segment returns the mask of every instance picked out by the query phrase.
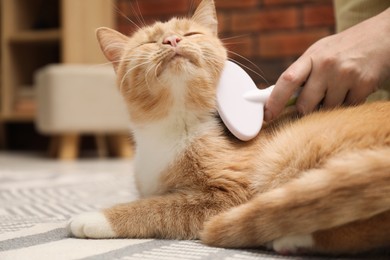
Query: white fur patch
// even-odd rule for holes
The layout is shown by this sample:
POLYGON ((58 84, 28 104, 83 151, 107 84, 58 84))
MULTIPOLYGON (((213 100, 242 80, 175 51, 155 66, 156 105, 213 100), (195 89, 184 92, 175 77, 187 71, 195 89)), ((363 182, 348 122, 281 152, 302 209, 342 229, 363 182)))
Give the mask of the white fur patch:
POLYGON ((160 186, 160 178, 162 173, 173 163, 177 160, 195 137, 207 132, 214 123, 210 122, 202 124, 192 124, 185 120, 186 115, 183 115, 183 121, 179 117, 165 118, 166 122, 164 123, 160 122, 153 125, 150 124, 141 131, 134 132, 134 135, 136 143, 136 151, 134 167, 135 176, 141 196, 145 197, 146 196, 156 195, 160 186), (165 127, 169 124, 176 127, 165 127), (175 120, 175 123, 171 123, 171 120, 175 120), (192 126, 197 125, 196 129, 192 126))
POLYGON ((136 144, 135 167, 135 176, 141 196, 147 196, 156 195, 160 184, 159 182, 161 175, 168 166, 175 161, 186 148, 192 139, 201 132, 205 132, 211 122, 200 124, 193 110, 189 112, 182 100, 184 99, 186 86, 182 82, 171 83, 176 87, 173 90, 176 101, 170 110, 169 115, 161 120, 143 125, 143 126, 134 127, 134 136, 136 144))
POLYGON ((305 252, 306 251, 310 250, 315 245, 314 240, 311 234, 307 235, 300 235, 288 236, 277 239, 272 242, 272 249, 277 252, 281 254, 295 254, 301 251, 305 252))
POLYGON ((72 218, 68 224, 68 228, 71 234, 76 237, 81 238, 115 238, 116 236, 115 232, 114 232, 104 214, 100 212, 92 212, 88 213, 84 213, 72 218))
POLYGON ((162 124, 156 124, 152 125, 150 124, 142 130, 135 133, 137 147, 135 159, 135 178, 136 178, 139 190, 142 196, 150 196, 156 194, 159 186, 160 177, 162 173, 177 157, 180 152, 181 152, 184 145, 182 144, 178 133, 173 129, 170 133, 165 131, 162 124))

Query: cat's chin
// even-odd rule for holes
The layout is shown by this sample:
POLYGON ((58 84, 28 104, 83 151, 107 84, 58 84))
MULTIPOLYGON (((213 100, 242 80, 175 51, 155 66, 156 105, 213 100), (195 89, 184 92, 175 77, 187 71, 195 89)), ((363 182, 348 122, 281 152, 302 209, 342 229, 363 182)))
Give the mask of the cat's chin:
POLYGON ((171 66, 185 66, 187 65, 188 67, 188 63, 192 63, 191 60, 181 55, 177 55, 173 57, 170 62, 171 66))
POLYGON ((182 55, 175 55, 168 61, 165 67, 165 70, 172 73, 179 74, 177 73, 182 73, 188 71, 189 66, 196 66, 196 65, 191 59, 186 57, 182 55))

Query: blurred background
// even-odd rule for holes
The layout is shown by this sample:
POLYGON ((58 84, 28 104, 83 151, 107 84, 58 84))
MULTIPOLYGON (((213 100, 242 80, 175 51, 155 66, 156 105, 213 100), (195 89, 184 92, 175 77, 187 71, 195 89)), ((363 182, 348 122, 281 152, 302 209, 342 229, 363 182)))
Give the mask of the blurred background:
MULTIPOLYGON (((83 128, 76 122, 71 128, 63 127, 71 115, 67 108, 74 106, 81 110, 83 105, 79 108, 73 103, 65 103, 64 98, 69 95, 55 89, 63 89, 60 74, 74 80, 69 85, 89 85, 90 75, 81 83, 74 83, 77 77, 85 77, 69 70, 62 70, 62 65, 80 64, 85 66, 80 69, 89 72, 106 62, 101 54, 94 36, 95 29, 100 26, 113 27, 125 34, 131 34, 136 28, 134 24, 151 23, 155 21, 166 20, 173 16, 187 16, 194 11, 200 0, 1 0, 1 64, 0 80, 0 150, 5 151, 32 151, 47 152, 67 143, 77 144, 78 154, 100 147, 100 156, 112 155, 105 143, 110 136, 116 136, 116 150, 122 149, 122 156, 131 156, 128 147, 117 148, 119 142, 128 142, 127 138, 121 139, 125 134, 120 127, 105 130, 97 125, 96 130, 83 128), (59 70, 47 70, 49 64, 60 64, 59 70), (43 70, 43 79, 37 83, 37 72, 43 70), (40 89, 39 98, 37 92, 37 84, 41 84, 40 89), (57 105, 64 107, 57 113, 57 105), (62 117, 66 111, 69 115, 62 117), (50 125, 51 120, 56 121, 50 125)), ((260 88, 275 82, 280 74, 313 43, 321 38, 334 33, 335 26, 332 0, 215 0, 218 14, 220 37, 230 51, 229 56, 245 66, 260 88)), ((99 101, 93 100, 96 104, 86 105, 90 108, 95 106, 99 109, 99 101)), ((99 113, 93 115, 99 122, 99 113)), ((85 100, 91 99, 91 95, 87 94, 85 100)), ((102 125, 107 125, 101 116, 102 125)))

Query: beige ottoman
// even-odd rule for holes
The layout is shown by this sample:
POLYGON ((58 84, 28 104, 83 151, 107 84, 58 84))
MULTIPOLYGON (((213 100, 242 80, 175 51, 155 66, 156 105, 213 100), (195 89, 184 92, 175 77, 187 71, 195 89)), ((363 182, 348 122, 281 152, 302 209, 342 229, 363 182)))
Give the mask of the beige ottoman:
POLYGON ((51 151, 63 159, 74 159, 77 155, 80 135, 85 134, 92 134, 96 136, 98 151, 103 157, 107 152, 105 136, 109 136, 113 143, 114 149, 119 156, 126 157, 130 156, 131 152, 130 142, 129 138, 123 138, 129 135, 129 125, 125 105, 123 100, 117 90, 116 83, 115 74, 111 66, 77 65, 50 65, 43 68, 36 73, 35 78, 37 102, 37 111, 36 124, 38 131, 44 134, 53 135, 51 151))

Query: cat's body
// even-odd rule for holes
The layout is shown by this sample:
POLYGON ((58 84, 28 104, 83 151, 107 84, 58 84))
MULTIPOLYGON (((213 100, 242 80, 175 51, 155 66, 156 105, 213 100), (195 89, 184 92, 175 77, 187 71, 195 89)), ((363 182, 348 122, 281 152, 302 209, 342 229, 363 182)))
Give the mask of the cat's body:
POLYGON ((112 237, 147 238, 152 237, 182 239, 202 238, 206 244, 231 247, 250 247, 267 245, 281 253, 308 251, 331 253, 352 253, 365 251, 390 245, 390 103, 379 103, 319 112, 300 118, 291 112, 272 123, 265 125, 258 137, 248 142, 240 142, 227 133, 216 114, 215 103, 215 89, 226 58, 226 51, 216 36, 216 18, 213 0, 203 0, 192 19, 174 20, 143 29, 130 38, 108 29, 99 29, 98 36, 103 50, 117 71, 119 87, 127 103, 136 145, 135 174, 142 199, 126 204, 118 205, 100 212, 84 214, 73 219, 70 224, 71 233, 79 237, 104 238, 112 237))

